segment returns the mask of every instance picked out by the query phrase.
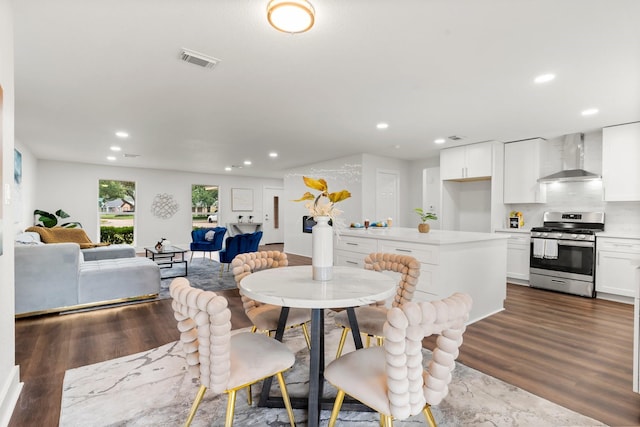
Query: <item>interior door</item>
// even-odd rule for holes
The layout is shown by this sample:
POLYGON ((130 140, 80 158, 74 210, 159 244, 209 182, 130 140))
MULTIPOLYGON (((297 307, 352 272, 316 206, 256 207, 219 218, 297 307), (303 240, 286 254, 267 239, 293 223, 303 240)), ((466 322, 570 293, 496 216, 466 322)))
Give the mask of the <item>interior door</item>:
POLYGON ((262 229, 263 233, 262 244, 280 243, 284 243, 284 236, 283 227, 284 223, 281 213, 282 215, 283 188, 265 187, 263 190, 263 208, 262 229))
POLYGON ((398 212, 399 176, 398 171, 382 170, 376 170, 376 217, 371 220, 378 221, 385 221, 390 217, 397 221, 399 220, 398 212))

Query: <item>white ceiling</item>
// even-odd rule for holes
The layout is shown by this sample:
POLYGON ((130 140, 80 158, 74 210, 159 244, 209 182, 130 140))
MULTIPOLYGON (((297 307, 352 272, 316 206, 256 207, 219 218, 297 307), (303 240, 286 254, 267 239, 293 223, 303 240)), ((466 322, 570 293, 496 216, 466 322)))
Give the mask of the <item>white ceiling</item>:
POLYGON ((309 33, 290 35, 277 32, 266 23, 266 0, 14 0, 16 118, 16 138, 39 158, 186 171, 272 177, 282 177, 288 168, 363 152, 406 159, 428 158, 443 146, 433 144, 435 138, 462 135, 465 143, 489 140, 507 141, 537 137, 552 137, 640 120, 640 0, 311 0, 316 10, 316 24, 309 33), (222 60, 213 71, 178 60, 181 48, 188 48, 222 60), (545 85, 535 85, 532 78, 547 71, 558 75, 554 81, 545 85), (124 147, 114 163, 106 160, 114 143, 124 147), (242 164, 248 158, 254 165, 224 173, 225 166, 242 164), (583 118, 581 111, 594 106, 600 114, 583 118), (126 129, 131 137, 118 141, 113 132, 126 129), (388 130, 376 130, 376 122, 389 122, 388 130), (277 159, 268 158, 270 150, 280 153, 277 159), (123 158, 123 153, 141 155, 136 158, 123 158))

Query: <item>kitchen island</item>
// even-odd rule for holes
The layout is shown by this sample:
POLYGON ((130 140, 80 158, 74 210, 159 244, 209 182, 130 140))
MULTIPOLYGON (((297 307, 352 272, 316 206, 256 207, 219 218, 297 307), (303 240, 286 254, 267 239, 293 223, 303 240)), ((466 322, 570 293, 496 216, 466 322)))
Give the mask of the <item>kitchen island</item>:
POLYGON ((364 258, 371 252, 384 252, 414 256, 421 264, 421 274, 413 301, 429 301, 445 298, 456 292, 467 292, 473 299, 473 307, 470 315, 469 324, 503 310, 506 295, 507 244, 508 236, 500 234, 438 230, 433 230, 428 233, 419 233, 416 228, 389 227, 385 228, 353 229, 342 229, 334 240, 334 265, 364 267, 364 258))

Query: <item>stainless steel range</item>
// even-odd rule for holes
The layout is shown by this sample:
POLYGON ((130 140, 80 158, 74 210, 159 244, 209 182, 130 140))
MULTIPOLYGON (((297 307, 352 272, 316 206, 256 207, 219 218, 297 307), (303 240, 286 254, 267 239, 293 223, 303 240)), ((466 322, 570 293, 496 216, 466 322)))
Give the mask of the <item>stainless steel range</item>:
POLYGON ((530 286, 589 297, 595 297, 595 285, 596 233, 604 230, 604 212, 545 212, 543 218, 543 227, 534 227, 531 231, 530 286))

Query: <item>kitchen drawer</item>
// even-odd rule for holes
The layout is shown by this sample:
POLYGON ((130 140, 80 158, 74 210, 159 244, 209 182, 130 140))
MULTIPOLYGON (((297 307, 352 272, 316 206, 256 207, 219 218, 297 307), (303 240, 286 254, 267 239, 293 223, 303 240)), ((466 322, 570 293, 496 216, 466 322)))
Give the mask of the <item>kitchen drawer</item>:
POLYGON ((340 266, 346 266, 360 268, 364 268, 364 260, 366 255, 350 251, 336 250, 334 253, 335 265, 340 266))
POLYGON ((364 254, 369 254, 377 251, 377 240, 373 239, 353 237, 351 236, 341 236, 335 240, 335 250, 342 250, 364 254))
POLYGON ((602 250, 620 252, 636 253, 640 253, 640 240, 636 239, 614 238, 597 238, 597 249, 602 250))
POLYGON ((412 256, 422 263, 433 264, 439 264, 439 251, 437 247, 429 245, 424 245, 395 241, 379 240, 379 252, 399 254, 412 256))

